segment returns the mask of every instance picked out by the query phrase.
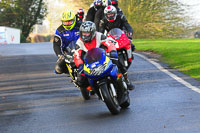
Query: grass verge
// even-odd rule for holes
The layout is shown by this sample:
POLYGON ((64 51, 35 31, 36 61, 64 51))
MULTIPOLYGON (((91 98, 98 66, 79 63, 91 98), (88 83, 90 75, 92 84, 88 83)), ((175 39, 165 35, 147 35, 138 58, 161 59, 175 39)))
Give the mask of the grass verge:
POLYGON ((161 57, 159 59, 163 62, 170 65, 171 67, 179 70, 190 76, 195 78, 198 80, 200 80, 200 39, 135 39, 133 43, 135 44, 136 48, 136 50, 147 51, 152 51, 156 53, 161 55, 161 57))

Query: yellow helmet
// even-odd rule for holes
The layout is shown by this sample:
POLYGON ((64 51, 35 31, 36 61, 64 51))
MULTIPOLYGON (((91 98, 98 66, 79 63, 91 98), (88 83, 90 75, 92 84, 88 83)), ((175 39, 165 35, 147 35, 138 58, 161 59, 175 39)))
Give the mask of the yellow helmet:
POLYGON ((61 19, 63 27, 67 30, 70 30, 75 26, 76 22, 76 17, 74 13, 70 11, 66 11, 62 13, 61 19))

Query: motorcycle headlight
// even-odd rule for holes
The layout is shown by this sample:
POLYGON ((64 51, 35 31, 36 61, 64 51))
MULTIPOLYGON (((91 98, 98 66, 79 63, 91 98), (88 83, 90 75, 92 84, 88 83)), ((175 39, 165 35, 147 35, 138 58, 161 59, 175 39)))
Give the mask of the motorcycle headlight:
POLYGON ((105 65, 100 65, 92 69, 91 70, 91 74, 94 75, 99 75, 103 73, 105 69, 105 65))

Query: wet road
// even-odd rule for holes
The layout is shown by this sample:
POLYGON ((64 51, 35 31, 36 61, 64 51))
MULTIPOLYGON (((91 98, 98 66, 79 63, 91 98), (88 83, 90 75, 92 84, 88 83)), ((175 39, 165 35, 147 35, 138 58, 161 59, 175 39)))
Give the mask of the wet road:
MULTIPOLYGON (((56 62, 56 58, 52 50, 52 44, 44 44, 42 45, 21 45, 0 46, 0 133, 85 133, 108 133, 167 133, 200 133, 200 94, 181 84, 165 73, 160 71, 159 69, 139 56, 135 56, 134 63, 130 69, 129 74, 130 79, 135 83, 136 89, 130 92, 131 100, 131 104, 129 108, 125 110, 121 110, 120 114, 115 116, 111 115, 103 102, 98 100, 94 95, 90 101, 84 101, 79 90, 75 88, 73 84, 69 82, 69 78, 64 75, 57 75, 53 73, 53 68, 56 62)), ((177 75, 195 87, 200 88, 200 82, 193 79, 175 70, 169 69, 167 65, 161 64, 165 68, 177 75)))

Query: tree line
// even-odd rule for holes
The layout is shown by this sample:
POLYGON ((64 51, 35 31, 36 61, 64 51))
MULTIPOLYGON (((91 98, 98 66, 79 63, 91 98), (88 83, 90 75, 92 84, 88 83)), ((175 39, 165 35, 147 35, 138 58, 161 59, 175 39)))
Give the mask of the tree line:
MULTIPOLYGON (((190 25, 191 26, 187 25, 187 21, 189 17, 188 18, 185 14, 185 10, 187 6, 188 5, 184 5, 178 1, 168 0, 118 0, 119 2, 119 8, 121 8, 128 21, 133 28, 134 30, 134 38, 180 38, 184 37, 191 31, 191 27, 195 28, 194 27, 190 25)), ((93 0, 85 0, 84 3, 84 7, 85 5, 87 10, 88 9, 93 0)))
POLYGON ((167 0, 119 0, 120 4, 119 5, 122 9, 129 22, 132 26, 135 31, 135 38, 175 38, 182 37, 184 33, 188 30, 188 28, 185 22, 186 20, 187 22, 187 18, 184 14, 184 6, 186 6, 177 1, 167 0))
MULTIPOLYGON (((127 18, 129 23, 130 23, 134 30, 134 38, 177 38, 182 37, 188 31, 190 27, 186 24, 187 18, 184 14, 185 12, 184 5, 177 1, 167 0, 119 0, 119 6, 122 10, 124 14, 127 18)), ((37 24, 42 23, 47 14, 47 3, 43 0, 0 0, 0 25, 18 28, 21 29, 23 37, 26 38, 32 30, 34 25, 37 24)), ((86 0, 82 1, 78 0, 74 0, 74 3, 81 8, 84 8, 86 13, 89 7, 93 0, 86 0)), ((57 0, 59 1, 65 2, 68 0, 57 0)), ((49 11, 50 15, 55 11, 49 11)), ((51 26, 54 22, 50 22, 51 26)), ((54 19, 50 20, 54 21, 54 19)))

